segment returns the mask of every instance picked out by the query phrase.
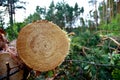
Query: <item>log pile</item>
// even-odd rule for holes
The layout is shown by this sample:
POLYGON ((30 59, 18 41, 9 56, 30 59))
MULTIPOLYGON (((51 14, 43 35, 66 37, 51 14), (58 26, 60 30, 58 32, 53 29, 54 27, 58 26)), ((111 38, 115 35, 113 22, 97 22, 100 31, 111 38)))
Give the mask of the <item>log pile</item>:
POLYGON ((23 65, 20 63, 21 61, 19 57, 17 55, 16 47, 11 45, 9 45, 9 43, 6 37, 5 36, 6 33, 1 29, 0 30, 0 80, 7 80, 5 79, 10 80, 21 80, 23 77, 23 69, 22 71, 19 67, 23 65), (15 73, 13 72, 17 72, 15 71, 20 71, 15 74, 15 75, 11 76, 9 76, 15 73))
MULTIPOLYGON (((45 20, 40 20, 42 21, 37 21, 27 25, 23 28, 21 30, 18 36, 18 39, 8 44, 7 39, 4 41, 3 39, 4 45, 0 42, 1 53, 0 57, 5 56, 7 57, 0 58, 1 59, 0 62, 3 62, 4 62, 0 64, 0 66, 2 68, 4 67, 5 68, 5 61, 6 62, 9 62, 12 67, 16 66, 17 64, 21 69, 26 66, 25 65, 32 70, 41 72, 48 71, 54 69, 62 63, 67 55, 69 51, 70 44, 69 44, 70 42, 66 32, 65 32, 62 30, 56 25, 51 22, 49 22, 45 20), (4 52, 7 52, 7 55, 6 53, 3 55, 4 52), (4 65, 4 66, 1 65, 2 64, 4 65), (14 63, 15 61, 15 65, 14 63)), ((4 73, 5 73, 5 71, 1 72, 3 71, 0 68, 0 75, 4 73)), ((24 76, 24 72, 20 72, 20 76, 22 73, 24 76)), ((15 78, 14 78, 14 79, 19 80, 15 78)), ((2 33, 1 33, 2 35, 4 34, 2 33)), ((22 78, 18 78, 20 79, 22 78)), ((5 34, 4 35, 5 37, 5 34)))

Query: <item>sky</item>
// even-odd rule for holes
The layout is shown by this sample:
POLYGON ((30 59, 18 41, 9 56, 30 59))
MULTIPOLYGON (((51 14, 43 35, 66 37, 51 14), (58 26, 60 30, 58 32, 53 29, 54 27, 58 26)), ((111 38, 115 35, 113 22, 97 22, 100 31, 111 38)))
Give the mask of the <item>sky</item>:
MULTIPOLYGON (((64 0, 19 0, 22 1, 26 2, 26 4, 22 6, 25 6, 26 10, 22 9, 16 9, 15 14, 15 20, 16 22, 20 22, 25 21, 23 20, 29 16, 29 15, 34 13, 36 8, 36 6, 44 7, 48 8, 51 2, 54 1, 55 5, 57 2, 60 2, 64 0)), ((95 8, 88 3, 89 0, 65 0, 63 1, 67 3, 71 6, 74 6, 76 2, 78 3, 79 7, 84 7, 84 11, 85 9, 84 14, 83 16, 87 19, 90 17, 86 15, 88 15, 90 10, 91 10, 95 8)), ((6 21, 7 23, 9 21, 9 17, 7 14, 6 21)), ((98 5, 97 3, 98 6, 99 2, 100 2, 104 0, 97 0, 98 5)))
MULTIPOLYGON (((26 17, 27 19, 27 16, 34 13, 36 8, 36 6, 44 7, 48 8, 51 2, 54 1, 55 5, 58 1, 59 2, 63 1, 63 0, 23 0, 25 2, 27 2, 25 8, 26 6, 26 10, 22 10, 24 9, 20 10, 22 9, 16 10, 15 18, 16 22, 22 22, 26 17)), ((94 7, 90 6, 91 5, 87 2, 90 0, 64 0, 66 3, 67 3, 72 6, 74 6, 76 2, 78 3, 79 7, 84 7, 85 12, 84 13, 85 15, 83 16, 87 16, 88 12, 89 14, 89 10, 90 10, 94 7)), ((99 2, 103 0, 98 0, 99 2)), ((22 0, 19 0, 21 1, 22 1, 22 0)))

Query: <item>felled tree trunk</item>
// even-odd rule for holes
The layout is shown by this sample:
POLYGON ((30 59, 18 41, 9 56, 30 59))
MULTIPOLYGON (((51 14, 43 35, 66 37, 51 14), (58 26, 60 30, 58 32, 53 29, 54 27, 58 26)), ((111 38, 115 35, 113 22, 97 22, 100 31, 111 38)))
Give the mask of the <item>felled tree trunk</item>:
POLYGON ((63 62, 69 51, 69 46, 70 46, 69 42, 70 42, 67 35, 65 31, 62 30, 56 25, 51 22, 49 22, 45 20, 40 20, 42 21, 37 21, 27 25, 20 31, 17 41, 17 51, 19 56, 23 61, 26 65, 34 70, 39 71, 41 72, 50 70, 54 69, 63 62))

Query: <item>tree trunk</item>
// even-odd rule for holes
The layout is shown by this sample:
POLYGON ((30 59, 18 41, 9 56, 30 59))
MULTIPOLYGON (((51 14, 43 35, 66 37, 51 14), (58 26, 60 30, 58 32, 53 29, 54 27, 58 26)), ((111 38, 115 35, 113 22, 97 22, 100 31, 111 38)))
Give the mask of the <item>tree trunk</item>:
POLYGON ((117 13, 120 14, 120 0, 117 2, 117 13))
POLYGON ((110 1, 109 7, 110 5, 110 22, 114 16, 113 9, 114 9, 113 4, 114 6, 114 0, 110 0, 109 3, 110 1))

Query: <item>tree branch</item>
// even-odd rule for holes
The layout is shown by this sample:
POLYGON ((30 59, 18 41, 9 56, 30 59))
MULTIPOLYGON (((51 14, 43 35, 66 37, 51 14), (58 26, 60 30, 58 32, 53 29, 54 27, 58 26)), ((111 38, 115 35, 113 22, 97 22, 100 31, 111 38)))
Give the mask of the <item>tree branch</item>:
POLYGON ((79 62, 84 63, 91 64, 91 65, 104 67, 120 67, 116 65, 107 64, 103 64, 92 62, 94 61, 91 62, 79 60, 64 60, 66 61, 70 62, 68 61, 76 62, 81 63, 79 62))

